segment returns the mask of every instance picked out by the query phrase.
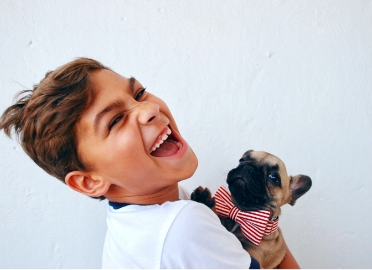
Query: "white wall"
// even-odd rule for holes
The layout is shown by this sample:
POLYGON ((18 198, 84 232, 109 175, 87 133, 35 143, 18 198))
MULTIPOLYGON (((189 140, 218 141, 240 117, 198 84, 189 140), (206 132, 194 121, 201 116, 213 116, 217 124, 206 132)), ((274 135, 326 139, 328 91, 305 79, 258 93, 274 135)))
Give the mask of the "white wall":
MULTIPOLYGON (((372 103, 372 2, 359 0, 349 1, 292 0, 254 1, 220 0, 164 1, 124 0, 98 1, 42 1, 0 0, 0 72, 0 112, 10 105, 16 93, 39 82, 46 72, 80 56, 95 58, 125 76, 135 76, 152 92, 163 98, 171 109, 183 134, 199 157, 199 167, 193 178, 182 183, 191 190, 199 185, 208 186, 214 191, 224 182, 227 172, 236 165, 239 158, 247 149, 264 150, 283 158, 290 174, 306 174, 312 177, 314 187, 293 207, 285 206, 280 224, 287 242, 302 268, 372 268, 371 206, 372 202, 371 165, 372 103)), ((39 169, 22 151, 16 140, 10 140, 2 133, 0 137, 0 206, 1 212, 0 243, 0 268, 99 268, 105 228, 106 202, 99 202, 75 193, 39 169)))

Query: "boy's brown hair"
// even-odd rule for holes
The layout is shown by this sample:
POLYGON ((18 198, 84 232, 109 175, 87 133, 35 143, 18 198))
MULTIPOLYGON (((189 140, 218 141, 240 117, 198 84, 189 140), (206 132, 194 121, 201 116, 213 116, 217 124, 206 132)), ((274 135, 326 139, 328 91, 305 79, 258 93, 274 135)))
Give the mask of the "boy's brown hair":
POLYGON ((89 171, 89 168, 85 167, 81 160, 77 151, 76 131, 75 126, 81 115, 94 98, 94 91, 93 86, 90 81, 90 73, 95 70, 102 69, 109 69, 97 61, 87 58, 80 58, 58 68, 54 71, 48 72, 43 80, 31 90, 26 90, 21 92, 17 95, 15 104, 6 109, 0 119, 0 128, 10 137, 13 128, 20 140, 22 147, 35 163, 51 175, 64 182, 65 177, 69 172, 77 170, 89 171))

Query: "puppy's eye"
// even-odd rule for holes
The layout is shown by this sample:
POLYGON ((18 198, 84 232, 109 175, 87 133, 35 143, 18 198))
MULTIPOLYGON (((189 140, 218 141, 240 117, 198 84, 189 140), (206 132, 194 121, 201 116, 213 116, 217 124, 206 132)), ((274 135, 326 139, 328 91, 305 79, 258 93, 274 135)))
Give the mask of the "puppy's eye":
POLYGON ((146 89, 147 88, 144 88, 142 89, 136 94, 134 98, 136 99, 134 100, 139 100, 142 96, 144 93, 146 89))
POLYGON ((276 173, 270 173, 268 176, 271 181, 275 183, 274 184, 280 185, 280 178, 278 174, 276 173))
POLYGON ((274 181, 278 181, 279 180, 277 174, 269 174, 269 178, 274 181))

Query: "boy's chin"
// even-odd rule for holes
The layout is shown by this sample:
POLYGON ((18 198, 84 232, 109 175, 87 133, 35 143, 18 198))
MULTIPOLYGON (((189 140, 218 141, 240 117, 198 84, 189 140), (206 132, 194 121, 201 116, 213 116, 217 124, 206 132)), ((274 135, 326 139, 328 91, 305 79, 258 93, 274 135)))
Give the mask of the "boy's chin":
POLYGON ((184 178, 180 180, 184 180, 189 178, 193 176, 198 166, 198 159, 197 157, 191 148, 188 150, 192 153, 190 153, 190 158, 185 167, 185 172, 186 174, 184 178))
POLYGON ((173 179, 177 181, 177 182, 188 179, 189 178, 193 176, 198 166, 198 161, 197 157, 190 147, 180 160, 176 160, 170 161, 169 165, 171 162, 174 166, 170 165, 169 170, 169 179, 173 179), (171 166, 172 168, 171 170, 170 168, 171 166))

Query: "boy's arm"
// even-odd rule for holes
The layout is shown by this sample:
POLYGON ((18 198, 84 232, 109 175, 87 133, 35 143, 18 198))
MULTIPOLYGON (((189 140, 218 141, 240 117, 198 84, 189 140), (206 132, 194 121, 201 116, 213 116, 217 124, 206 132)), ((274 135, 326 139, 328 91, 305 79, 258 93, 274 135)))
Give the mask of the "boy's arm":
POLYGON ((286 246, 286 254, 283 260, 280 264, 278 268, 281 269, 300 269, 300 268, 297 262, 292 254, 289 249, 287 245, 286 246))

